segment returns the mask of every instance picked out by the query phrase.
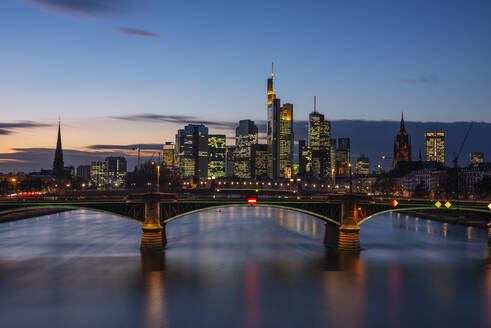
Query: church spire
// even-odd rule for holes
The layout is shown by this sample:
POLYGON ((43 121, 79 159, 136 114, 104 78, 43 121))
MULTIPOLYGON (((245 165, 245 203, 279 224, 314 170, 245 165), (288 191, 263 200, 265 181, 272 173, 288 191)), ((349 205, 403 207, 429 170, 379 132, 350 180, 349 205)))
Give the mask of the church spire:
POLYGON ((55 156, 53 166, 52 175, 57 177, 65 175, 64 168, 63 156, 61 138, 61 122, 59 118, 57 142, 55 153, 55 156))
POLYGON ((405 125, 403 113, 402 111, 401 116, 400 129, 401 131, 405 131, 405 125))

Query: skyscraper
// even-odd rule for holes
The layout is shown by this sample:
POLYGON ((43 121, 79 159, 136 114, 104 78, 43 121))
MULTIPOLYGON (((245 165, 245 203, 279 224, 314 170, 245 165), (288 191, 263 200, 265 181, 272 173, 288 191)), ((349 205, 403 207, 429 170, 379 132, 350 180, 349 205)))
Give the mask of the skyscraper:
POLYGON ((412 161, 411 148, 410 139, 405 127, 403 115, 401 116, 400 129, 396 136, 394 144, 393 160, 392 167, 394 169, 399 161, 412 161))
POLYGON ((59 120, 57 143, 55 153, 53 166, 52 175, 56 177, 61 177, 65 176, 65 171, 64 166, 63 155, 61 139, 61 124, 59 120))
POLYGON ((190 124, 179 130, 176 136, 176 147, 177 155, 176 155, 179 171, 182 178, 193 176, 201 178, 208 178, 208 128, 203 125, 196 125, 190 124))
POLYGON ((316 107, 316 97, 314 97, 314 111, 309 116, 309 145, 312 155, 312 172, 319 177, 327 177, 331 175, 331 158, 330 153, 331 141, 331 126, 329 121, 325 121, 324 115, 317 112, 316 107))
POLYGON ((175 155, 176 165, 178 169, 179 174, 182 178, 186 178, 195 175, 195 159, 193 155, 193 150, 192 143, 193 139, 192 134, 187 133, 184 129, 179 129, 176 135, 176 143, 175 155))
POLYGON ((208 148, 209 152, 208 171, 208 176, 217 178, 225 176, 225 170, 226 142, 226 135, 208 135, 208 148))
POLYGON ((425 150, 425 161, 438 162, 445 166, 445 132, 425 132, 425 138, 424 142, 425 150))
POLYGON ((240 178, 251 178, 253 174, 253 167, 251 163, 252 157, 252 146, 258 143, 258 129, 254 122, 250 120, 239 120, 239 125, 236 129, 236 146, 234 158, 234 171, 233 176, 240 178))
POLYGON ((275 179, 279 177, 280 173, 279 157, 280 151, 280 109, 281 111, 280 99, 277 99, 273 89, 274 70, 272 72, 271 78, 268 79, 267 88, 267 105, 268 111, 267 134, 267 141, 269 153, 268 164, 268 177, 275 179))
POLYGON ((292 174, 293 157, 294 151, 293 147, 294 145, 293 122, 293 105, 289 103, 286 103, 281 106, 280 113, 280 138, 279 142, 280 146, 279 159, 279 178, 291 178, 292 174))
POLYGON ((175 144, 171 142, 165 142, 163 146, 163 165, 165 169, 172 170, 175 166, 175 144))

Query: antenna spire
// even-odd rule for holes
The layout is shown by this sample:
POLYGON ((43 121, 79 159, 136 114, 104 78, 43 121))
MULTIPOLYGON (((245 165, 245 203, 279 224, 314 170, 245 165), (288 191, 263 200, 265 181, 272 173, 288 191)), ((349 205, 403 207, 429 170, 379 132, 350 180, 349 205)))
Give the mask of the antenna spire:
POLYGON ((314 113, 316 113, 316 96, 314 96, 314 113))
POLYGON ((272 73, 271 74, 273 78, 274 76, 274 60, 272 63, 272 73))

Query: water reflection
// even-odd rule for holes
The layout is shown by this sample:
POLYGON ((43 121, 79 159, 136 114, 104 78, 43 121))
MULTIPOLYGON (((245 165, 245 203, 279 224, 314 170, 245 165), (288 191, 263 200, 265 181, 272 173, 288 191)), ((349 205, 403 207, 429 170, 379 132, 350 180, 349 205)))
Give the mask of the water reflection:
POLYGON ((119 218, 87 212, 74 212, 0 225, 0 316, 4 327, 30 327, 34 326, 71 327, 103 326, 108 327, 136 326, 157 327, 347 327, 413 326, 480 327, 491 326, 491 254, 486 245, 487 231, 401 215, 381 215, 361 225, 360 238, 365 251, 356 254, 327 251, 323 248, 324 222, 300 213, 281 209, 254 207, 232 207, 196 213, 172 222, 167 227, 169 244, 164 254, 139 254, 140 227, 137 223, 119 218))
POLYGON ((164 275, 165 265, 165 253, 159 252, 143 252, 141 255, 145 300, 145 327, 153 328, 154 327, 168 327, 167 321, 165 279, 164 275))

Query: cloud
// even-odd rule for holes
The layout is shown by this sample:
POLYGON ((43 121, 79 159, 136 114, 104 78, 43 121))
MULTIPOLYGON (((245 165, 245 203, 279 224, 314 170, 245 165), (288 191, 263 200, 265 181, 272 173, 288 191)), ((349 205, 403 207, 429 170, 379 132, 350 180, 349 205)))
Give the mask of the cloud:
POLYGON ((142 151, 149 150, 162 150, 162 144, 135 144, 131 145, 92 145, 87 147, 88 149, 95 150, 136 150, 137 147, 140 146, 142 151))
POLYGON ((19 122, 11 123, 0 123, 0 135, 8 135, 14 132, 13 130, 25 128, 26 128, 49 127, 53 125, 49 124, 48 124, 31 121, 17 121, 19 122))
POLYGON ((115 119, 133 121, 139 121, 159 123, 160 122, 172 123, 180 125, 195 124, 203 124, 207 126, 222 129, 234 129, 238 126, 238 122, 223 121, 210 121, 202 120, 197 117, 193 116, 179 115, 171 115, 149 114, 141 114, 137 115, 132 115, 112 116, 111 118, 115 119))
POLYGON ((137 36, 150 37, 159 38, 160 36, 159 34, 152 32, 139 29, 127 28, 118 28, 117 31, 122 34, 137 36))
POLYGON ((75 14, 96 15, 121 12, 125 10, 127 2, 126 0, 23 0, 37 7, 48 10, 60 12, 66 14, 75 14))
POLYGON ((403 79, 403 82, 413 84, 431 84, 438 83, 439 81, 439 77, 435 75, 424 75, 419 77, 407 78, 403 79))

